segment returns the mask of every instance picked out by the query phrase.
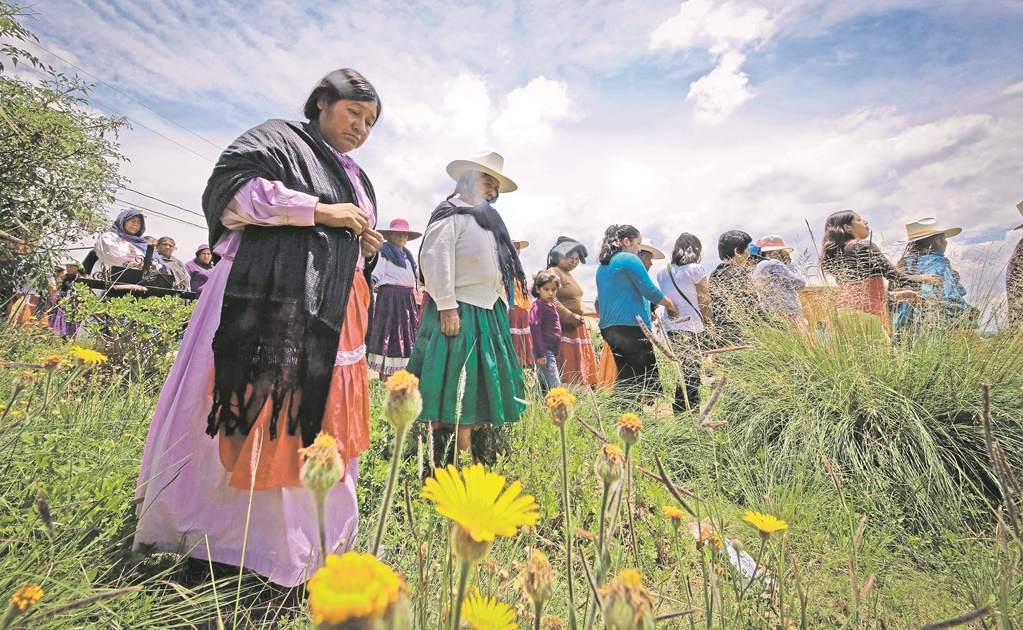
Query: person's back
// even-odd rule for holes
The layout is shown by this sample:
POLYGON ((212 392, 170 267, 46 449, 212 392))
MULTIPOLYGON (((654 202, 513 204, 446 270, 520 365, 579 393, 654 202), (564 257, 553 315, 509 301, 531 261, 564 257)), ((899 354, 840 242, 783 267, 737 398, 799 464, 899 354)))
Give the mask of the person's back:
POLYGON ((723 262, 711 272, 709 279, 709 290, 714 311, 714 319, 717 332, 723 341, 738 343, 742 337, 740 326, 743 322, 763 316, 756 289, 752 282, 750 271, 745 265, 727 262, 723 262))
POLYGON ((697 310, 699 299, 696 284, 707 278, 707 273, 704 267, 697 262, 680 266, 673 264, 666 268, 660 270, 657 275, 657 283, 661 290, 672 302, 678 310, 679 318, 666 318, 663 323, 666 331, 683 330, 699 333, 705 329, 701 313, 697 310))
POLYGON ((643 318, 647 326, 651 325, 649 298, 661 293, 649 277, 639 257, 629 252, 619 252, 614 255, 609 263, 598 268, 596 274, 596 283, 601 306, 599 324, 601 329, 618 325, 637 326, 636 318, 637 314, 643 318), (647 295, 642 294, 640 287, 644 289, 647 295))
POLYGON ((796 315, 802 312, 802 305, 799 298, 798 291, 806 287, 806 282, 796 274, 781 260, 766 258, 758 263, 752 275, 752 282, 759 295, 762 306, 770 312, 779 315, 796 315))

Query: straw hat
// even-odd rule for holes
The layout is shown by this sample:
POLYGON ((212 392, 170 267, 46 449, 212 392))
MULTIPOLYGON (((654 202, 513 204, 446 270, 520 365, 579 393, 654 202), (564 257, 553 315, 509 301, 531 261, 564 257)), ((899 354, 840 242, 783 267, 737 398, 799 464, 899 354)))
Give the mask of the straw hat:
POLYGON ((654 245, 652 239, 643 239, 643 240, 640 246, 641 251, 645 251, 652 254, 652 258, 655 260, 660 260, 665 259, 665 255, 658 249, 654 245))
POLYGON ((940 233, 949 238, 957 235, 961 233, 962 229, 958 227, 945 229, 941 229, 936 219, 930 217, 907 223, 907 239, 903 241, 899 241, 895 244, 904 244, 921 240, 940 233))
POLYGON ((781 251, 790 252, 794 251, 794 248, 786 244, 781 236, 777 235, 768 235, 757 240, 755 244, 759 249, 759 253, 761 254, 773 251, 781 251))
MULTIPOLYGON (((1016 205, 1016 206, 1022 216, 1023 214, 1023 200, 1016 205)), ((1022 228, 1023 228, 1023 223, 1021 223, 1021 224, 1014 228, 1014 230, 1018 230, 1022 228)))
POLYGON ((395 233, 404 233, 408 234, 409 240, 415 240, 422 236, 422 234, 411 230, 409 224, 406 220, 400 218, 392 220, 388 228, 378 230, 381 234, 387 237, 395 233))
POLYGON ((512 244, 516 246, 521 250, 526 248, 529 246, 529 242, 524 240, 514 240, 513 239, 512 244))
POLYGON ((499 182, 499 193, 510 193, 517 189, 515 182, 501 173, 504 165, 504 158, 496 152, 482 152, 467 160, 455 160, 447 165, 446 170, 450 177, 457 182, 465 172, 476 171, 483 172, 496 178, 499 182))

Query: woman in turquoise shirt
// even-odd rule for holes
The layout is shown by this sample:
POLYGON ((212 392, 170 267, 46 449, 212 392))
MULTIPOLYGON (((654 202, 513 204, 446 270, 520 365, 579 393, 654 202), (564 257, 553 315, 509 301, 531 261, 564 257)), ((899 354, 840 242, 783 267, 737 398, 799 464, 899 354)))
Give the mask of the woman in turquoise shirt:
POLYGON ((612 352, 617 368, 616 387, 630 388, 646 399, 659 385, 653 346, 643 333, 635 317, 639 316, 649 328, 651 324, 651 302, 664 306, 672 317, 678 317, 678 310, 651 279, 638 255, 642 241, 642 234, 634 226, 624 225, 611 225, 605 232, 598 257, 600 265, 596 273, 596 280, 600 315, 599 324, 602 335, 612 352))

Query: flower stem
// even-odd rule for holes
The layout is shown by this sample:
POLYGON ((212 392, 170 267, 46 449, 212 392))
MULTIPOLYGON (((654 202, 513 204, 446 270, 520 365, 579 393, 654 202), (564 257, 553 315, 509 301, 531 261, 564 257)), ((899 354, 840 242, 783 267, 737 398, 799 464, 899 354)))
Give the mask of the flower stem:
POLYGON ((326 496, 317 492, 315 494, 315 499, 320 545, 321 559, 321 566, 325 566, 327 554, 326 532, 325 521, 325 504, 326 496))
POLYGON ((534 605, 534 630, 541 630, 541 625, 542 603, 538 600, 534 605))
POLYGON ((379 514, 377 531, 371 551, 374 556, 378 555, 391 505, 400 462, 403 445, 408 428, 408 424, 395 427, 394 449, 392 453, 390 472, 379 514))
POLYGON ((566 549, 567 553, 567 564, 566 571, 568 583, 569 603, 569 630, 579 630, 575 614, 575 606, 572 561, 572 551, 573 547, 572 538, 571 512, 569 494, 568 471, 568 463, 565 428, 565 422, 559 427, 560 433, 562 464, 562 493, 564 513, 566 549))
POLYGON ((460 560, 460 574, 456 599, 452 603, 451 614, 453 622, 450 630, 459 630, 461 625, 461 608, 465 593, 470 566, 468 562, 460 560))
POLYGON ((746 591, 752 584, 756 578, 759 571, 760 564, 766 544, 766 542, 762 537, 761 543, 751 576, 749 580, 740 593, 739 600, 742 601, 746 591))

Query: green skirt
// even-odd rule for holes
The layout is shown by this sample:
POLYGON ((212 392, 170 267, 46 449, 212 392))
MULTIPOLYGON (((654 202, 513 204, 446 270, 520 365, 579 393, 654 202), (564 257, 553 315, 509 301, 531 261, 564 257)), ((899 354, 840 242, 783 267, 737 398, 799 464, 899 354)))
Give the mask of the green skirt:
POLYGON ((518 421, 525 408, 523 379, 510 332, 507 307, 500 301, 490 310, 459 302, 460 329, 457 335, 450 337, 442 334, 439 313, 435 301, 429 299, 423 314, 421 328, 406 369, 420 379, 419 388, 423 398, 422 421, 454 425, 470 425, 487 421, 496 426, 518 421), (460 417, 459 412, 460 382, 464 369, 464 390, 461 394, 460 417))

